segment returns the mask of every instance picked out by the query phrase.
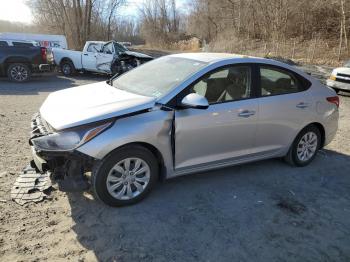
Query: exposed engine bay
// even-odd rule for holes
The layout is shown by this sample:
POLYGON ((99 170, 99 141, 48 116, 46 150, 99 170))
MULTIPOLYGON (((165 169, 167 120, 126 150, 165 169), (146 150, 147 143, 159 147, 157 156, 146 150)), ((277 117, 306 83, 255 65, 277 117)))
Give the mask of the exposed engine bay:
POLYGON ((143 54, 136 52, 128 51, 126 51, 122 53, 115 57, 113 63, 112 61, 111 69, 112 75, 116 75, 115 74, 119 75, 128 71, 136 67, 153 59, 153 58, 143 54))

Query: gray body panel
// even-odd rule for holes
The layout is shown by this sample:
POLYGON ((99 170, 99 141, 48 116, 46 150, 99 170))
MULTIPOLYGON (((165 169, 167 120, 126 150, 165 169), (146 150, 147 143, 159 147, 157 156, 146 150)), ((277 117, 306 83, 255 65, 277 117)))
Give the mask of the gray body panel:
POLYGON ((334 91, 324 86, 318 81, 297 69, 275 61, 256 58, 223 58, 209 62, 208 66, 193 75, 155 102, 149 101, 142 106, 138 104, 138 108, 151 108, 146 112, 133 115, 113 114, 119 117, 113 126, 84 145, 80 146, 77 150, 96 159, 102 159, 114 150, 130 143, 141 143, 149 145, 158 150, 162 158, 167 178, 185 174, 218 168, 262 159, 285 156, 297 134, 306 126, 311 123, 321 124, 325 130, 325 146, 334 138, 338 125, 338 110, 335 105, 327 102, 326 97, 336 96, 334 91), (311 82, 311 87, 306 91, 290 94, 254 98, 237 101, 214 104, 205 109, 187 109, 165 110, 156 105, 166 104, 185 88, 209 71, 225 65, 243 63, 261 63, 279 66, 293 71, 307 79, 311 82), (248 117, 239 117, 240 112, 248 110, 255 113, 248 117), (305 106, 299 107, 300 102, 305 106))
POLYGON ((176 111, 175 118, 175 169, 181 169, 207 163, 241 157, 253 153, 258 111, 258 103, 257 99, 249 99, 247 100, 230 102, 212 105, 206 110, 188 109, 176 111), (244 110, 256 111, 255 115, 248 118, 239 117, 239 113, 244 110))

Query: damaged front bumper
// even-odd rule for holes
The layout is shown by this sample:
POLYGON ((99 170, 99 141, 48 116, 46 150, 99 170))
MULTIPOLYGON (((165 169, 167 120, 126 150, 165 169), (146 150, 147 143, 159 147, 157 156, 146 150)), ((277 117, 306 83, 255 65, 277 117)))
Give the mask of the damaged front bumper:
POLYGON ((31 148, 33 159, 30 164, 34 168, 40 173, 50 172, 53 182, 57 182, 58 186, 61 191, 78 191, 85 190, 90 186, 85 176, 85 173, 91 171, 95 159, 88 156, 75 150, 69 151, 46 151, 36 148, 32 141, 33 138, 49 135, 52 131, 51 127, 40 117, 40 114, 35 114, 32 120, 31 127, 32 129, 29 141, 31 148))

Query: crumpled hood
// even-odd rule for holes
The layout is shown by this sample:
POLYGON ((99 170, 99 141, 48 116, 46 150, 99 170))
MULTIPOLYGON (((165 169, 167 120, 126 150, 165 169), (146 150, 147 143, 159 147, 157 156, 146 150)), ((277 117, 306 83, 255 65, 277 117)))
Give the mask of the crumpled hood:
POLYGON ((113 87, 104 82, 100 82, 71 88, 51 93, 44 102, 40 109, 40 114, 54 129, 59 130, 103 120, 106 119, 154 107, 155 98, 143 96, 127 92, 113 87))
POLYGON ((143 58, 152 59, 152 57, 148 55, 142 53, 131 51, 125 51, 124 53, 128 55, 135 56, 133 57, 143 58))

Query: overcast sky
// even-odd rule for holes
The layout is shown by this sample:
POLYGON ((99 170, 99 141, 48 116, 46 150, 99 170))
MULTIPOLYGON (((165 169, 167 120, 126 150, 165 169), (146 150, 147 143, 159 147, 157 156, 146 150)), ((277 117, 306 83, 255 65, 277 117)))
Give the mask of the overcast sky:
POLYGON ((26 4, 25 5, 25 0, 0 0, 0 20, 15 21, 30 23, 32 20, 32 16, 30 10, 26 4))
MULTIPOLYGON (((0 20, 15 21, 27 23, 31 23, 33 19, 31 12, 28 6, 25 4, 26 0, 0 0, 0 20)), ((142 4, 144 0, 130 0, 128 6, 124 7, 119 11, 119 15, 137 17, 138 7, 142 4)), ((186 0, 177 0, 179 7, 184 7, 186 0)))

